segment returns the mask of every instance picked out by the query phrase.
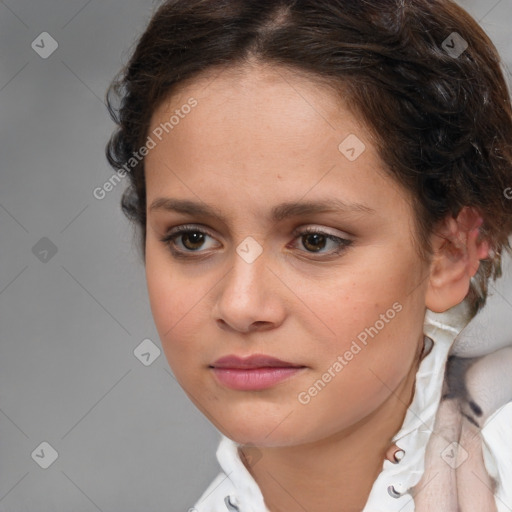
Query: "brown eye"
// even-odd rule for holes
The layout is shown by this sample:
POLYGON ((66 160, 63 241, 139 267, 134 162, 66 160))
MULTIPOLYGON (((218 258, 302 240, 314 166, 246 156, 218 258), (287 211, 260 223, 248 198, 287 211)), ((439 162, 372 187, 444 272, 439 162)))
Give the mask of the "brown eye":
POLYGON ((302 242, 304 246, 309 250, 310 249, 315 252, 316 252, 324 248, 326 244, 326 236, 318 233, 309 233, 302 236, 302 242))
MULTIPOLYGON (((210 234, 203 230, 193 226, 182 226, 173 230, 160 239, 169 249, 173 256, 186 258, 188 253, 201 253, 206 251, 200 251, 207 242, 207 238, 213 238, 210 234)), ((206 247, 207 249, 212 247, 206 247)))
MULTIPOLYGON (((192 258, 208 252, 202 249, 209 249, 213 247, 204 247, 207 243, 209 238, 213 239, 213 236, 207 232, 194 226, 181 226, 173 230, 159 240, 166 245, 173 256, 177 258, 192 258)), ((336 255, 342 253, 346 248, 352 244, 353 240, 338 237, 315 228, 307 228, 307 229, 293 233, 296 239, 300 239, 302 245, 306 250, 300 252, 306 252, 311 254, 336 255), (335 246, 330 250, 324 251, 325 247, 329 248, 329 244, 335 246)))
POLYGON ((318 253, 328 255, 339 254, 345 250, 354 241, 347 239, 341 238, 322 231, 316 228, 306 228, 305 230, 296 232, 293 234, 301 239, 301 244, 306 248, 306 252, 313 253, 318 253), (334 249, 330 251, 322 251, 330 243, 334 244, 334 249))
POLYGON ((190 231, 181 233, 181 240, 184 246, 189 250, 194 251, 201 248, 201 245, 204 243, 205 233, 197 231, 190 231))

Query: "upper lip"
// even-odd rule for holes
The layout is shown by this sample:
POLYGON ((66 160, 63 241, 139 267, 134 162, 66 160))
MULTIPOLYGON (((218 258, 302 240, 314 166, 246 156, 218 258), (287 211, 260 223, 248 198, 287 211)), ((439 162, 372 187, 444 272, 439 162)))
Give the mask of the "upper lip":
POLYGON ((237 369, 271 367, 303 367, 303 366, 288 362, 263 354, 254 354, 247 357, 241 357, 234 355, 230 355, 220 358, 210 365, 211 367, 220 368, 232 368, 237 369))

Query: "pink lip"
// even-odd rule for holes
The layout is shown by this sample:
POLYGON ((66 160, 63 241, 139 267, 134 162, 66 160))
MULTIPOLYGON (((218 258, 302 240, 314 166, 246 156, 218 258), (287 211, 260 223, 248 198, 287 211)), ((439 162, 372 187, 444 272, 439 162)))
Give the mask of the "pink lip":
POLYGON ((242 358, 235 355, 229 355, 221 358, 214 362, 211 366, 217 368, 230 368, 241 369, 254 368, 277 367, 283 368, 284 367, 302 367, 302 365, 298 365, 288 362, 269 356, 262 354, 255 354, 242 358))
POLYGON ((233 355, 220 358, 210 366, 214 374, 221 383, 230 388, 238 390, 258 390, 270 387, 286 379, 302 370, 306 366, 298 365, 268 356, 259 354, 255 354, 248 357, 243 358, 233 355))

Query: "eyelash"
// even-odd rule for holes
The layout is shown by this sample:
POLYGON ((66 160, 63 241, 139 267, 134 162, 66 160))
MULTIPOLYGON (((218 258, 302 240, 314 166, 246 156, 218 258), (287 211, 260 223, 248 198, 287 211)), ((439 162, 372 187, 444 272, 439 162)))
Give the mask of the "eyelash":
MULTIPOLYGON (((187 255, 201 251, 185 251, 175 248, 175 239, 184 234, 199 233, 214 238, 211 234, 204 230, 194 226, 185 225, 173 230, 159 240, 168 247, 172 255, 176 258, 183 258, 190 259, 198 256, 191 256, 187 255)), ((322 235, 331 240, 339 244, 338 248, 330 252, 321 254, 326 254, 329 256, 338 255, 342 253, 351 245, 353 241, 332 235, 316 228, 310 227, 301 230, 296 230, 292 233, 296 239, 305 235, 312 234, 322 235)), ((312 254, 317 254, 317 253, 309 251, 303 251, 312 254)))

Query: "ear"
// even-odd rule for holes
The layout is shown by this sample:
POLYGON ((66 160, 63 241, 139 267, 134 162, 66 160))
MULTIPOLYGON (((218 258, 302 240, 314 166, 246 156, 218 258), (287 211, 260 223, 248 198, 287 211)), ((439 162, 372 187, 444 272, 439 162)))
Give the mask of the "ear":
POLYGON ((477 272, 480 260, 486 258, 489 254, 489 243, 485 240, 478 240, 480 227, 483 219, 475 208, 466 206, 462 208, 457 218, 447 217, 441 222, 433 234, 431 239, 434 256, 431 263, 429 281, 426 297, 426 307, 432 311, 441 313, 462 302, 468 293, 471 279, 477 272))

